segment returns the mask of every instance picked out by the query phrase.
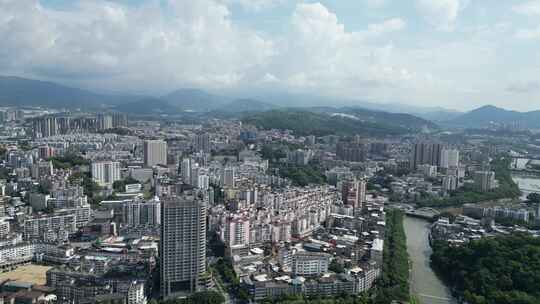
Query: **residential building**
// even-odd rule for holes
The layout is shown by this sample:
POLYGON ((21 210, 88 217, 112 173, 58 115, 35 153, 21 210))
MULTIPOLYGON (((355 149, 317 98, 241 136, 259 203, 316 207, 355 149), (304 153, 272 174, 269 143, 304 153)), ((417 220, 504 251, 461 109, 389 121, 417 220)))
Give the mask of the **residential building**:
POLYGON ((178 196, 164 197, 161 201, 161 230, 160 255, 161 294, 163 298, 169 298, 177 296, 184 296, 202 289, 201 281, 206 271, 206 232, 207 200, 195 191, 186 191, 178 196))
POLYGON ((474 172, 474 186, 476 191, 482 192, 486 192, 490 191, 496 187, 495 172, 491 171, 478 171, 474 172))
POLYGON ((146 140, 143 145, 144 161, 144 165, 147 167, 151 167, 157 165, 167 165, 167 143, 162 140, 146 140))
POLYGON ((443 148, 443 145, 439 143, 419 142, 414 145, 411 151, 411 160, 410 164, 412 169, 417 169, 419 165, 427 164, 439 167, 441 163, 441 152, 443 148))
POLYGON ((346 161, 355 162, 361 162, 365 161, 367 157, 368 147, 366 144, 359 143, 339 142, 336 147, 336 154, 338 159, 346 161))
POLYGON ((121 179, 120 172, 120 163, 113 161, 98 161, 91 164, 91 171, 92 179, 100 186, 104 187, 108 186, 108 187, 112 186, 114 182, 121 179))
POLYGON ((325 253, 302 252, 298 252, 293 256, 292 261, 292 270, 293 274, 301 276, 312 276, 319 275, 328 271, 329 263, 330 265, 330 255, 325 253))
POLYGON ((441 156, 440 167, 445 169, 454 168, 458 168, 459 166, 460 154, 459 150, 455 149, 443 149, 441 152, 441 156))
POLYGON ((226 187, 233 188, 235 187, 235 185, 236 171, 234 167, 228 167, 223 170, 222 179, 222 185, 226 187))
POLYGON ((443 176, 442 187, 444 192, 447 192, 454 191, 457 189, 459 181, 458 182, 458 177, 453 175, 443 176))

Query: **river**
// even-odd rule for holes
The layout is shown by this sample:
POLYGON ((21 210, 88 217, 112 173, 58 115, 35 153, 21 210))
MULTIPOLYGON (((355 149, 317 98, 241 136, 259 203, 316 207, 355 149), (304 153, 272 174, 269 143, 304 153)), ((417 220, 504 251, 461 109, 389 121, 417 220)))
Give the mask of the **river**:
MULTIPOLYGON (((527 195, 534 192, 536 193, 540 193, 540 177, 533 177, 521 174, 518 172, 513 172, 512 177, 515 183, 517 183, 519 187, 523 194, 522 199, 526 199, 527 195)), ((512 169, 521 170, 526 170, 528 165, 531 160, 524 158, 519 158, 514 160, 511 166, 512 169)))
POLYGON ((404 220, 404 227, 407 239, 407 250, 412 263, 412 267, 410 276, 411 294, 417 298, 421 304, 453 304, 457 303, 452 297, 449 290, 434 273, 430 266, 430 262, 431 248, 429 244, 428 237, 430 223, 424 220, 406 216, 404 220))
POLYGON ((517 183, 519 187, 522 192, 522 199, 526 199, 527 195, 533 192, 538 193, 540 193, 540 178, 536 177, 529 177, 523 176, 518 173, 519 174, 513 174, 512 177, 515 183, 517 183))

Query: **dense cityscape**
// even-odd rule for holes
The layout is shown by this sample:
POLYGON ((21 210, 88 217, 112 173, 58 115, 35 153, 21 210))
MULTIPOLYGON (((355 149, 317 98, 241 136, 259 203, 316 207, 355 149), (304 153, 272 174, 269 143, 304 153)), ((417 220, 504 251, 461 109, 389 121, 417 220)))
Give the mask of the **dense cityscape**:
POLYGON ((471 1, 457 0, 0 0, 0 304, 540 304, 540 0, 471 1))
MULTIPOLYGON (((212 303, 283 302, 316 299, 380 303, 419 301, 452 301, 450 297, 476 304, 474 290, 456 286, 448 297, 410 292, 410 267, 407 249, 403 220, 425 222, 426 242, 435 247, 436 261, 448 261, 438 255, 479 240, 527 234, 537 237, 540 220, 539 186, 518 185, 511 176, 538 176, 538 135, 507 126, 451 132, 425 127, 399 135, 374 136, 328 131, 329 135, 313 135, 300 128, 286 129, 278 121, 272 129, 257 124, 261 116, 277 114, 273 111, 227 119, 200 117, 190 124, 164 117, 144 117, 115 112, 65 112, 38 108, 5 108, 2 112, 2 213, 0 257, 3 301, 57 303, 114 303, 141 304, 168 301, 204 301, 212 303)), ((532 290, 526 303, 535 303, 537 290, 532 290)))

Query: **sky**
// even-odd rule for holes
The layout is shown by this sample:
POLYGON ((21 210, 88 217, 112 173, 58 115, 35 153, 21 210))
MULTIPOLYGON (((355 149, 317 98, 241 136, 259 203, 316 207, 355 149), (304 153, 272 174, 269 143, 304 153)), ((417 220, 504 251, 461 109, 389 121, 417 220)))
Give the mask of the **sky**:
POLYGON ((540 0, 225 0, 0 0, 0 75, 10 75, 47 80, 98 91, 161 95, 180 88, 200 88, 212 91, 233 92, 247 96, 265 92, 288 92, 385 103, 397 102, 420 106, 439 106, 451 109, 467 110, 487 104, 524 111, 540 109, 540 0))

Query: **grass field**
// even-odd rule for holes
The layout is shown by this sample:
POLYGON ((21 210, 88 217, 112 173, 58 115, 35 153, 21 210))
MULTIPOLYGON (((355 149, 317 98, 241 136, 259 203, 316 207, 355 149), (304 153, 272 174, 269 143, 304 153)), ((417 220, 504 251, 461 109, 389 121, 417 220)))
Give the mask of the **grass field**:
POLYGON ((7 272, 0 272, 0 280, 10 279, 11 280, 17 280, 25 282, 28 282, 41 285, 45 285, 46 281, 46 271, 52 267, 46 266, 37 265, 29 264, 31 265, 20 266, 15 270, 7 272))

